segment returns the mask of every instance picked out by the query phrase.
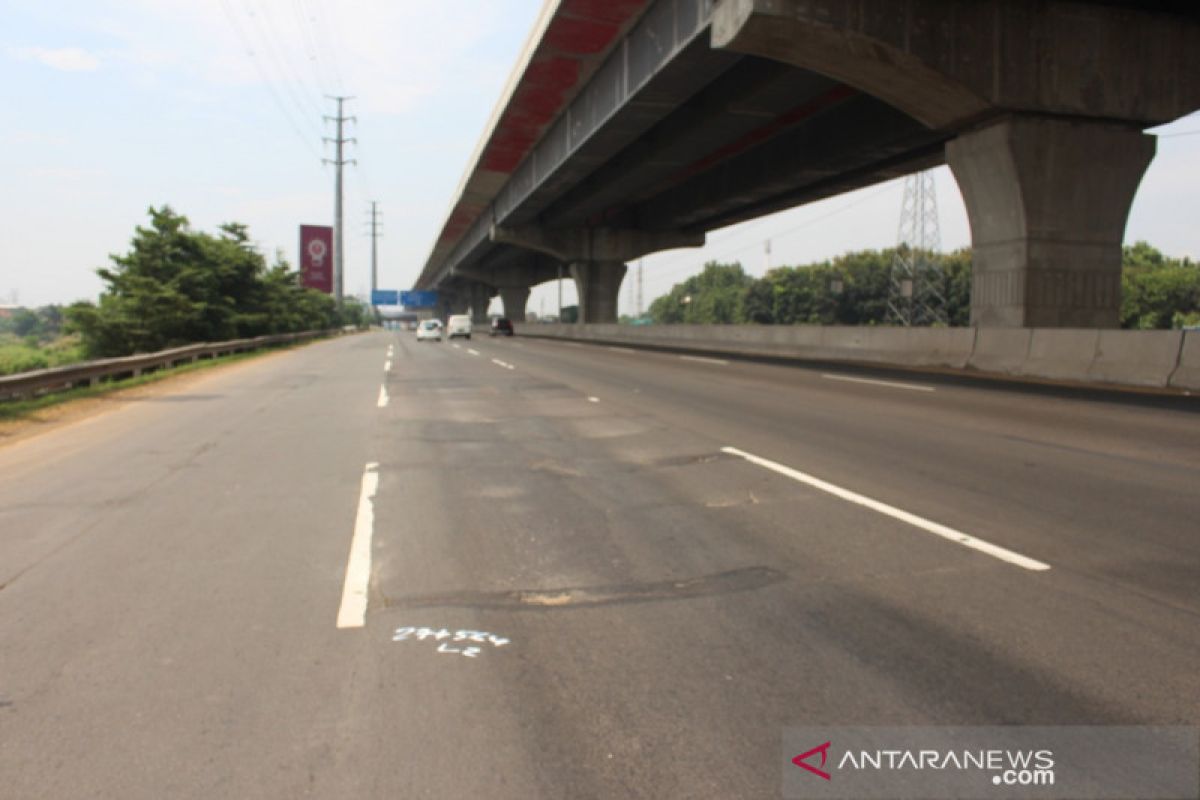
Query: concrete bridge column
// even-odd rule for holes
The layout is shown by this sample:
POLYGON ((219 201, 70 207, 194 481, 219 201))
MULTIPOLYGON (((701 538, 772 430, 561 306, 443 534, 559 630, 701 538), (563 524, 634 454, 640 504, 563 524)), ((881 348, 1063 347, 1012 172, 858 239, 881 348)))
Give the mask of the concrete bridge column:
POLYGON ((971 324, 976 326, 1113 328, 1118 326, 1121 289, 1122 243, 1128 214, 1139 184, 1155 153, 1155 139, 1134 127, 1089 120, 1012 115, 946 143, 947 160, 961 188, 970 221, 974 251, 971 324))
POLYGON ((549 255, 570 266, 570 273, 575 280, 579 296, 580 323, 613 323, 617 321, 617 303, 621 282, 626 272, 626 262, 645 254, 667 249, 703 246, 706 234, 695 231, 652 231, 608 228, 548 229, 532 226, 511 228, 493 225, 489 235, 493 242, 513 245, 549 255))
POLYGON ((579 300, 579 323, 615 323, 618 318, 618 300, 621 283, 627 270, 626 264, 621 261, 581 261, 570 264, 570 273, 576 284, 579 300))
POLYGON ((523 287, 501 287, 499 293, 503 304, 505 317, 514 322, 526 322, 526 308, 531 289, 527 286, 523 287))
POLYGON ((468 286, 467 291, 473 325, 486 325, 488 321, 488 307, 494 292, 490 286, 482 283, 473 283, 468 286))

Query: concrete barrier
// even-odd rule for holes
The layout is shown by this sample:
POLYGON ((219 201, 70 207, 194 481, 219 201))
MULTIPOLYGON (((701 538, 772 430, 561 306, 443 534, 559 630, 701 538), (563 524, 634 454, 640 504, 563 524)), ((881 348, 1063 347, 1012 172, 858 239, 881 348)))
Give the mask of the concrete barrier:
POLYGON ((1088 378, 1097 382, 1150 387, 1166 387, 1179 362, 1183 331, 1158 330, 1139 331, 1135 330, 1100 330, 1098 334, 1097 346, 1092 364, 1088 371, 1088 378))
POLYGON ((1020 375, 1029 354, 1033 331, 1028 329, 979 328, 977 333, 973 352, 967 363, 967 368, 988 373, 997 373, 1007 375, 1020 375))
POLYGON ((1028 377, 1085 382, 1089 380, 1089 371, 1095 356, 1100 331, 1089 329, 1033 329, 1029 352, 1019 374, 1028 377))
POLYGON ((1179 353, 1178 365, 1168 380, 1168 385, 1175 388, 1200 391, 1200 331, 1188 331, 1183 333, 1183 339, 1179 353))
POLYGON ((676 350, 902 367, 963 369, 985 374, 1085 384, 1104 384, 1134 387, 1200 389, 1200 332, 1060 329, 1011 329, 714 325, 675 325, 659 326, 527 324, 519 327, 519 334, 676 350))

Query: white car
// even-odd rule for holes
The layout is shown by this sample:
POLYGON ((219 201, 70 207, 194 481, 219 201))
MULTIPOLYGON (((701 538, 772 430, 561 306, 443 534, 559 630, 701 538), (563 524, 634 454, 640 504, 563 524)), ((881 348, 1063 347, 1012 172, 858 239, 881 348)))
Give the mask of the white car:
POLYGON ((417 328, 416 337, 418 342, 426 339, 430 339, 440 342, 442 339, 442 326, 440 321, 435 319, 421 321, 417 328))
POLYGON ((447 338, 452 339, 458 336, 462 336, 469 340, 472 333, 472 324, 470 315, 453 315, 448 318, 447 323, 447 338))

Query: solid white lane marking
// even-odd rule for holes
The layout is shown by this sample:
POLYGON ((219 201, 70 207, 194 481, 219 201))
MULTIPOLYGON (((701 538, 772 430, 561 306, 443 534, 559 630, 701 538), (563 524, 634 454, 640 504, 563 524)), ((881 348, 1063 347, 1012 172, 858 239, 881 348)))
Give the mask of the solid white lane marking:
POLYGON ((721 365, 728 365, 729 361, 722 359, 695 356, 681 355, 678 357, 683 360, 721 365))
POLYGON ((389 398, 385 385, 381 385, 380 392, 377 402, 377 407, 382 408, 388 406, 389 398))
POLYGON ((722 452, 738 456, 750 462, 855 504, 863 506, 956 543, 1029 570, 1042 571, 1050 569, 1049 565, 994 544, 974 537, 957 530, 926 519, 835 485, 769 460, 731 447, 723 447, 722 452))
POLYGON ((609 346, 605 349, 607 349, 614 352, 618 352, 630 354, 636 353, 636 351, 630 348, 621 347, 615 346, 609 346))
POLYGON ((341 602, 337 618, 337 628, 356 628, 364 625, 368 599, 368 591, 371 568, 371 545, 374 523, 374 500, 379 483, 378 462, 365 464, 354 530, 347 567, 341 602))
POLYGON ((599 398, 598 398, 594 396, 590 396, 586 399, 590 402, 595 403, 599 403, 599 398))
POLYGON ((870 379, 860 378, 831 374, 822 374, 822 378, 832 380, 858 383, 874 385, 918 391, 932 392, 937 390, 933 387, 922 385, 870 379))
POLYGON ((472 355, 477 356, 481 355, 479 351, 472 349, 468 348, 467 352, 471 354, 472 355))

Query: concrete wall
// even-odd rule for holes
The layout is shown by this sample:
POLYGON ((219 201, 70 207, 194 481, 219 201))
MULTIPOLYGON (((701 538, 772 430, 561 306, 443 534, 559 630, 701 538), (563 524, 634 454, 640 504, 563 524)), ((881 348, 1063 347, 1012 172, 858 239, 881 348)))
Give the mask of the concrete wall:
POLYGON ((690 351, 918 368, 929 367, 1051 381, 1099 385, 1200 390, 1200 331, 1135 331, 1113 330, 784 326, 731 325, 680 325, 658 326, 527 324, 517 326, 518 335, 690 351))

